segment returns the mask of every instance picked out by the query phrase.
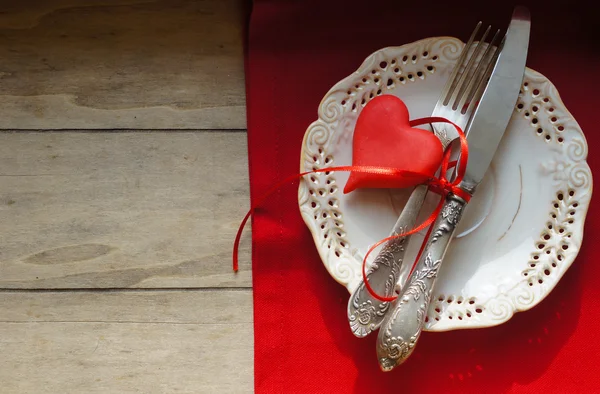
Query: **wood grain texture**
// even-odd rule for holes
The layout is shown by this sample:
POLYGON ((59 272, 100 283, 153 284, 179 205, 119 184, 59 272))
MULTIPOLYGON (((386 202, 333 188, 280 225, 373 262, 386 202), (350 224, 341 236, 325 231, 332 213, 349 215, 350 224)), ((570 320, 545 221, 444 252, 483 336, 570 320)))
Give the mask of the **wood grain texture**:
POLYGON ((126 0, 38 0, 23 2, 0 0, 0 109, 3 129, 242 129, 246 126, 243 64, 243 36, 246 8, 244 0, 164 0, 158 1, 126 0))
POLYGON ((30 293, 26 292, 0 293, 0 380, 2 393, 222 393, 251 393, 253 389, 253 366, 252 303, 250 291, 220 291, 150 292, 30 293))
POLYGON ((241 269, 237 275, 231 272, 231 249, 237 227, 249 206, 246 134, 241 132, 114 132, 110 133, 40 132, 0 133, 0 288, 121 288, 188 287, 251 287, 250 258, 250 228, 243 236, 240 255, 241 269))

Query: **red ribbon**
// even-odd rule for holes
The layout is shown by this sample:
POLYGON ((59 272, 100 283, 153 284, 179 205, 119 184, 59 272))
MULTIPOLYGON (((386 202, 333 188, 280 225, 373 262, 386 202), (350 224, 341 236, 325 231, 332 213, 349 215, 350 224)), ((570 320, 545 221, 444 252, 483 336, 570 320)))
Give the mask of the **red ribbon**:
MULTIPOLYGON (((382 239, 368 249, 362 263, 362 274, 366 289, 373 297, 381 301, 388 302, 392 301, 397 297, 384 297, 376 293, 369 284, 366 271, 366 261, 371 252, 382 244, 393 239, 407 236, 418 232, 432 224, 440 212, 447 195, 452 194, 457 196, 468 202, 471 197, 469 193, 459 187, 465 174, 468 157, 468 145, 464 132, 459 126, 445 118, 437 117, 427 117, 410 121, 410 127, 432 123, 447 123, 453 125, 458 132, 460 143, 460 162, 450 162, 451 150, 449 145, 444 153, 439 177, 431 177, 425 182, 430 190, 441 195, 441 199, 433 213, 422 223, 409 231, 382 239), (456 176, 451 182, 446 177, 448 170, 457 165, 456 176)), ((258 199, 257 203, 251 206, 241 223, 237 232, 233 247, 233 269, 235 273, 239 270, 238 253, 241 236, 246 223, 256 208, 271 194, 282 186, 306 175, 325 172, 350 171, 372 174, 399 176, 418 176, 423 177, 424 174, 397 168, 373 166, 354 166, 350 165, 324 168, 292 175, 277 183, 258 199)), ((412 268, 411 273, 418 261, 431 231, 430 227, 412 268)))

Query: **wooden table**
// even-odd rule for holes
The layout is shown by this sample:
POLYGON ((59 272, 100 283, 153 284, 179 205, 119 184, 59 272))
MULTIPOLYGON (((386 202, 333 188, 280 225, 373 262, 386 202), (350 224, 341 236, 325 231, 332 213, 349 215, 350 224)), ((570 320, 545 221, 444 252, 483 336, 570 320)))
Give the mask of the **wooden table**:
POLYGON ((33 0, 26 2, 4 0, 0 2, 0 249, 0 393, 245 393, 253 391, 253 352, 250 230, 243 235, 240 273, 231 273, 230 251, 237 227, 249 205, 243 60, 243 31, 249 8, 243 0, 170 1, 124 0, 33 0))

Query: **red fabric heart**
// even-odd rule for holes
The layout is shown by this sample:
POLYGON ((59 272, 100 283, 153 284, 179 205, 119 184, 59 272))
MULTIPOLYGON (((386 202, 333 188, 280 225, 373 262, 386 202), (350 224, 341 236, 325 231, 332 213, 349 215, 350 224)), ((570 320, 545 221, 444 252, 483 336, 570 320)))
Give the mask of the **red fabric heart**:
POLYGON ((383 95, 375 98, 368 103, 362 111, 357 120, 353 138, 353 154, 352 165, 357 166, 367 166, 390 167, 401 169, 424 175, 405 176, 401 177, 379 174, 372 174, 352 172, 344 188, 344 193, 348 193, 359 188, 407 188, 426 182, 428 178, 432 177, 440 166, 443 156, 443 148, 439 139, 431 132, 421 129, 411 127, 409 123, 409 113, 407 107, 401 99, 392 95, 383 95))

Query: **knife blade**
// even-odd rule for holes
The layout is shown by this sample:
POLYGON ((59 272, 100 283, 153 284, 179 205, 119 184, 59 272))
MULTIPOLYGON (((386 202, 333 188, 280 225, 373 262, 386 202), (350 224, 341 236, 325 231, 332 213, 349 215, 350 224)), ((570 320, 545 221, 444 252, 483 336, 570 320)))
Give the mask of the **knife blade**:
POLYGON ((469 148, 469 158, 465 175, 461 187, 473 192, 486 173, 508 124, 518 97, 523 78, 528 49, 530 25, 529 14, 525 7, 516 7, 498 58, 487 86, 470 122, 467 126, 466 132, 469 148))
MULTIPOLYGON (((530 21, 528 9, 521 7, 516 7, 487 84, 483 81, 480 87, 484 92, 472 118, 467 126, 466 132, 469 149, 469 157, 464 178, 459 186, 470 194, 474 193, 478 184, 483 178, 492 160, 508 124, 518 97, 525 69, 529 41, 530 21)), ((415 268, 408 280, 407 284, 391 307, 382 324, 377 338, 377 354, 380 366, 383 371, 389 371, 401 364, 411 355, 422 331, 436 278, 444 256, 467 203, 459 196, 448 195, 440 213, 433 225, 431 235, 415 268)))

